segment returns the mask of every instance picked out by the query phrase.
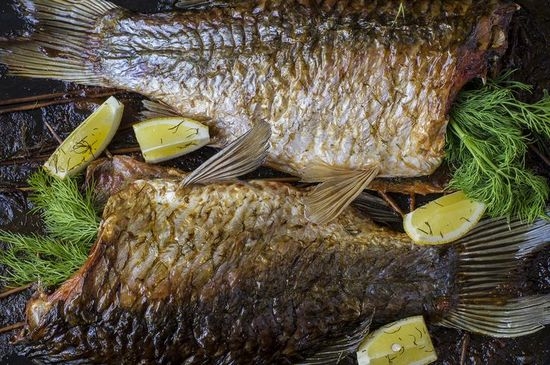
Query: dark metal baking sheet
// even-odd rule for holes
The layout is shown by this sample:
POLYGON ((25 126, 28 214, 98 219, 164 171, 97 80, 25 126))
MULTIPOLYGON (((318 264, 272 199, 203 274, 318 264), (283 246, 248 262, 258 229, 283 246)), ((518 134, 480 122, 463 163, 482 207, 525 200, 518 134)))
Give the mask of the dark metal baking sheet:
MULTIPOLYGON (((40 221, 28 213, 30 206, 26 193, 17 188, 24 185, 27 177, 40 163, 40 159, 35 160, 29 156, 43 156, 50 152, 54 143, 53 138, 44 125, 45 120, 55 124, 62 130, 70 131, 91 105, 87 102, 49 106, 28 112, 0 115, 0 207, 0 228, 24 232, 41 231, 40 221), (27 156, 22 159, 14 159, 14 155, 27 156)), ((438 364, 458 364, 463 360, 465 364, 550 364, 550 327, 534 335, 512 340, 491 339, 454 330, 432 327, 430 331, 439 354, 438 364)), ((511 31, 510 51, 504 61, 504 67, 518 69, 515 77, 536 87, 532 98, 540 97, 544 88, 550 88, 550 0, 525 0, 518 2, 524 7, 514 18, 511 31)), ((0 76, 0 101, 27 96, 75 90, 75 85, 55 81, 22 79, 0 76)), ((0 40, 28 37, 32 32, 32 26, 20 19, 12 8, 12 2, 8 0, 0 3, 0 40)), ((23 320, 24 304, 31 294, 30 289, 0 301, 0 327, 5 325, 23 320)), ((113 2, 133 10, 150 12, 173 10, 173 0, 119 0, 113 2)), ((27 360, 13 357, 13 347, 9 344, 12 334, 0 335, 0 364, 27 364, 27 360)), ((544 255, 535 261, 534 274, 546 279, 547 286, 540 290, 550 292, 550 261, 544 255)), ((208 154, 196 154, 187 163, 188 169, 196 165, 208 154)), ((5 68, 0 67, 0 75, 5 74, 5 68)), ((0 281, 0 292, 3 285, 0 281)))

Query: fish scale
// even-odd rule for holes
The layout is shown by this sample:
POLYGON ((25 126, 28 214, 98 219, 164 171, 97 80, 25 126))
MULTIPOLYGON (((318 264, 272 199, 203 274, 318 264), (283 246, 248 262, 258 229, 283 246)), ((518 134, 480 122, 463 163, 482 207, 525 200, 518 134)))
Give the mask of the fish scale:
MULTIPOLYGON (((303 198, 309 190, 267 180, 221 182, 181 185, 184 173, 135 161, 128 157, 116 156, 95 163, 88 174, 90 179, 106 183, 97 187, 102 197, 111 194, 106 204, 97 240, 87 261, 75 275, 50 295, 38 294, 28 303, 26 328, 17 339, 21 354, 45 363, 119 363, 258 364, 308 362, 310 355, 330 363, 353 352, 372 324, 386 323, 397 318, 420 314, 450 326, 497 336, 515 336, 535 331, 550 322, 548 295, 526 292, 524 296, 515 298, 525 287, 523 278, 513 276, 531 255, 549 244, 550 224, 542 220, 530 225, 514 220, 484 220, 469 236, 450 246, 416 246, 407 235, 377 225, 357 209, 348 208, 330 223, 321 226, 306 219, 303 198), (472 276, 472 262, 484 266, 472 276), (479 302, 487 306, 480 317, 479 302), (487 255, 483 249, 492 249, 495 255, 487 255)), ((264 135, 263 143, 268 144, 269 135, 264 135)), ((247 137, 255 139, 253 130, 247 137)), ((215 176, 221 171, 209 171, 215 176)))
POLYGON ((432 174, 443 160, 448 112, 457 93, 470 79, 486 76, 489 64, 506 50, 506 32, 511 16, 518 6, 493 0, 489 2, 430 1, 426 0, 377 2, 353 1, 232 1, 178 2, 184 9, 180 12, 157 14, 134 14, 103 0, 88 0, 82 3, 69 0, 32 0, 36 3, 38 22, 43 24, 34 41, 0 51, 0 62, 6 63, 13 75, 54 78, 129 90, 143 94, 160 103, 151 110, 167 110, 208 124, 213 145, 227 145, 262 121, 270 123, 273 132, 265 164, 299 177, 304 181, 321 183, 307 198, 307 216, 313 222, 324 224, 336 216, 377 177, 414 177, 432 174))
MULTIPOLYGON (((307 2, 299 6, 287 2, 273 1, 258 5, 251 2, 232 7, 172 15, 130 15, 124 12, 110 16, 98 24, 100 34, 110 34, 97 39, 101 55, 94 68, 110 86, 132 89, 166 103, 187 116, 210 120, 217 132, 217 140, 221 145, 247 130, 257 118, 271 121, 274 133, 269 161, 281 169, 296 174, 307 165, 319 159, 331 165, 359 168, 375 163, 381 166, 380 176, 415 176, 428 174, 441 163, 448 101, 451 87, 449 83, 441 85, 440 80, 452 79, 457 67, 457 54, 461 39, 466 38, 477 15, 465 20, 466 14, 474 14, 476 6, 447 5, 448 9, 432 9, 430 16, 442 21, 437 29, 433 29, 434 18, 415 19, 413 10, 403 26, 389 16, 398 6, 398 2, 388 2, 384 7, 374 4, 353 12, 340 3, 322 3, 319 9, 307 2), (402 99, 402 87, 413 88, 407 94, 417 96, 424 90, 429 90, 412 111, 402 99), (415 67, 407 67, 407 60, 421 60, 415 67), (403 34, 415 41, 412 49, 403 34), (336 146, 351 146, 342 153, 336 146), (376 125, 377 134, 372 132, 370 125, 376 125), (314 138, 303 134, 314 131, 314 138), (445 14, 455 17, 438 19, 445 14)), ((358 9, 363 3, 348 2, 351 9, 358 9)))

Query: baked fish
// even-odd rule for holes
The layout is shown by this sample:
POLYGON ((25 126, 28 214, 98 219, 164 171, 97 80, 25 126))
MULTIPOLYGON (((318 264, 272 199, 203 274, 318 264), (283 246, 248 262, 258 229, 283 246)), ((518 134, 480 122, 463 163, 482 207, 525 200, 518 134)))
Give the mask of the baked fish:
MULTIPOLYGON (((28 303, 26 327, 17 340, 22 354, 42 363, 93 364, 240 364, 333 363, 353 352, 371 326, 411 315, 424 314, 440 324, 500 337, 513 337, 535 332, 550 322, 550 295, 536 294, 518 269, 536 252, 550 244, 550 222, 541 220, 529 225, 513 220, 486 220, 458 243, 445 246, 422 246, 413 244, 407 236, 376 225, 355 208, 349 207, 327 225, 314 224, 306 218, 303 197, 307 192, 283 183, 263 180, 243 182, 216 182, 218 176, 229 178, 236 174, 229 163, 250 148, 268 143, 269 128, 260 124, 238 142, 249 146, 243 149, 225 150, 190 175, 147 165, 124 157, 114 157, 95 166, 95 176, 107 193, 116 192, 107 200, 97 240, 87 261, 79 271, 51 295, 40 294, 28 303)), ((265 148, 254 157, 259 163, 265 154, 265 148)))
POLYGON ((151 98, 179 114, 203 121, 209 125, 216 144, 225 145, 263 119, 271 124, 272 134, 267 164, 311 182, 322 183, 306 197, 306 212, 312 221, 323 223, 335 217, 376 177, 411 177, 431 174, 442 162, 448 113, 455 95, 472 78, 485 76, 489 61, 506 51, 508 23, 517 5, 497 1, 425 0, 407 1, 317 0, 180 1, 181 12, 154 14, 135 14, 104 0, 34 0, 26 2, 36 15, 39 27, 34 41, 4 48, 0 61, 8 66, 12 75, 58 79, 135 91, 151 98))

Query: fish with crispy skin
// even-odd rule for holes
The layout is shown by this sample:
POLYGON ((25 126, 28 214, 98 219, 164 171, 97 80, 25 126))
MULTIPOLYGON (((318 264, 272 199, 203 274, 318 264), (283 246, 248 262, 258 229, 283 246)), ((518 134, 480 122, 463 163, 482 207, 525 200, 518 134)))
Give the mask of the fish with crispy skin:
POLYGON ((411 315, 423 314, 440 324, 499 337, 513 337, 535 332, 550 322, 550 296, 529 292, 520 270, 533 254, 550 244, 550 222, 542 220, 529 226, 517 220, 485 220, 469 235, 451 246, 417 246, 406 236, 375 224, 352 206, 327 225, 314 224, 305 217, 304 190, 275 181, 234 181, 233 162, 245 154, 259 163, 265 158, 270 129, 262 123, 189 175, 144 164, 122 156, 96 163, 90 173, 110 197, 106 204, 97 240, 87 261, 76 274, 51 295, 40 294, 28 303, 26 327, 18 339, 21 354, 43 363, 92 364, 240 364, 333 363, 353 352, 371 326, 411 315), (248 152, 254 146, 260 147, 255 155, 248 152))
POLYGON ((267 164, 300 177, 305 181, 322 183, 306 197, 306 212, 312 221, 322 223, 334 218, 376 177, 407 177, 427 175, 433 172, 442 162, 448 112, 455 95, 472 78, 486 76, 488 62, 505 51, 508 22, 517 5, 495 1, 457 1, 424 0, 410 1, 316 0, 180 1, 181 12, 158 14, 135 14, 104 0, 27 0, 35 11, 39 29, 33 42, 7 47, 0 57, 14 75, 51 78, 125 89, 141 93, 157 101, 174 112, 203 121, 210 126, 216 144, 225 145, 261 120, 269 121, 273 131, 267 164))

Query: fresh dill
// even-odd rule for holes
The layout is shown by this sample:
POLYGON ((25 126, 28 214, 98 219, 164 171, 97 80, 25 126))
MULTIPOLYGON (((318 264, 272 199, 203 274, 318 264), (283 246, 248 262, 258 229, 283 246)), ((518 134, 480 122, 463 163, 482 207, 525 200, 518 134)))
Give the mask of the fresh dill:
POLYGON ((6 248, 0 251, 0 264, 6 265, 8 274, 2 279, 11 285, 23 285, 35 282, 40 282, 45 285, 52 286, 60 283, 65 280, 77 270, 85 262, 90 248, 96 237, 100 220, 98 212, 95 206, 91 189, 85 190, 83 194, 80 193, 77 180, 73 178, 62 179, 48 175, 45 171, 39 171, 30 176, 29 183, 33 192, 30 196, 30 200, 35 204, 34 211, 40 212, 43 218, 47 234, 43 236, 33 235, 23 235, 10 232, 0 231, 0 241, 6 243, 6 248))
POLYGON ((77 179, 73 178, 68 178, 62 179, 50 175, 41 169, 29 178, 29 184, 33 192, 30 196, 30 200, 36 205, 34 211, 40 212, 43 218, 44 222, 49 234, 52 238, 64 241, 71 241, 80 242, 85 245, 89 245, 94 241, 99 223, 99 214, 98 210, 95 206, 91 190, 87 189, 83 194, 79 191, 77 179))
POLYGON ((37 282, 47 286, 51 286, 59 284, 80 268, 87 258, 88 248, 79 242, 62 241, 36 235, 23 235, 15 233, 0 231, 0 241, 5 242, 8 246, 0 255, 0 263, 8 267, 8 274, 1 278, 11 285, 17 286, 37 282))
POLYGON ((461 92, 450 113, 451 120, 447 136, 447 160, 452 170, 451 188, 463 190, 470 198, 483 202, 487 205, 487 213, 492 217, 515 216, 530 222, 540 217, 546 217, 545 210, 550 191, 547 181, 542 177, 536 175, 526 167, 525 160, 528 145, 536 140, 535 134, 545 139, 550 139, 550 96, 545 93, 543 99, 534 104, 525 103, 516 99, 515 94, 519 91, 529 91, 530 87, 522 83, 508 80, 509 73, 500 78, 489 82, 480 88, 461 92))
POLYGON ((404 21, 405 19, 405 7, 403 1, 401 1, 399 5, 397 13, 394 19, 394 22, 396 22, 399 18, 401 15, 404 21))

